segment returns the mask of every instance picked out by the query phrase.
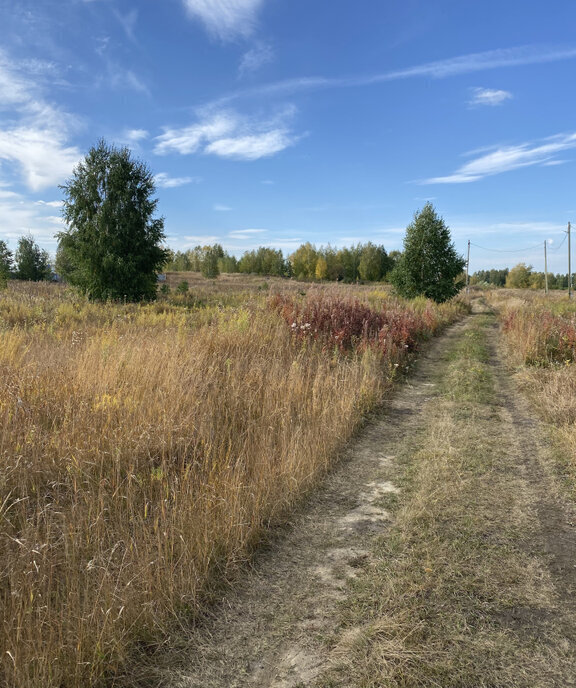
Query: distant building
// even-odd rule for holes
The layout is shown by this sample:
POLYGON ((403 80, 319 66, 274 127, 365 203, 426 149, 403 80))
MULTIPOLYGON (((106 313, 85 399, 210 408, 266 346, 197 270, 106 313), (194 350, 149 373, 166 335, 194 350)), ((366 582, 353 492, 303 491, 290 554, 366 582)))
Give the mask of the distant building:
POLYGON ((162 273, 161 273, 157 275, 157 281, 161 283, 166 282, 166 274, 162 273))

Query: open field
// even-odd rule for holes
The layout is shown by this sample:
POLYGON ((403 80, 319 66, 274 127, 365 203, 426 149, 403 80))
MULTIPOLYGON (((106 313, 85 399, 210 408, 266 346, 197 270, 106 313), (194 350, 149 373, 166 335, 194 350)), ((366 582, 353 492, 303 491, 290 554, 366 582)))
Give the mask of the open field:
POLYGON ((384 289, 281 283, 289 288, 278 295, 261 280, 221 280, 148 305, 90 304, 57 285, 12 283, 0 300, 0 411, 2 471, 0 479, 0 596, 2 607, 0 682, 19 688, 75 688, 98 685, 122 674, 135 652, 152 653, 180 622, 199 614, 246 559, 269 523, 278 523, 327 470, 368 412, 382 402, 396 374, 423 340, 462 316, 467 308, 461 301, 437 307, 421 299, 410 303, 394 300, 384 289))
POLYGON ((537 422, 504 361, 495 316, 476 301, 474 314, 454 326, 425 350, 409 379, 351 442, 342 461, 257 562, 257 566, 202 624, 143 669, 142 686, 180 688, 439 688, 562 688, 576 684, 575 508, 562 489, 545 429, 537 422))

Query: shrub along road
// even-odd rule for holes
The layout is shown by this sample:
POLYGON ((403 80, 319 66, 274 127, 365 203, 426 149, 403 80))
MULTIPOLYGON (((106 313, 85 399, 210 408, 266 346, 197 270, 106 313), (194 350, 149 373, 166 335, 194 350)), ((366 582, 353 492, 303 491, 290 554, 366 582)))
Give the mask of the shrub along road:
POLYGON ((246 687, 267 688, 413 686, 469 687, 524 686, 576 686, 576 511, 567 498, 545 435, 517 390, 499 352, 498 331, 492 314, 476 312, 433 343, 417 365, 414 373, 382 413, 365 427, 322 488, 268 545, 245 578, 204 623, 176 643, 154 666, 144 664, 135 680, 139 685, 169 685, 175 688, 246 687))

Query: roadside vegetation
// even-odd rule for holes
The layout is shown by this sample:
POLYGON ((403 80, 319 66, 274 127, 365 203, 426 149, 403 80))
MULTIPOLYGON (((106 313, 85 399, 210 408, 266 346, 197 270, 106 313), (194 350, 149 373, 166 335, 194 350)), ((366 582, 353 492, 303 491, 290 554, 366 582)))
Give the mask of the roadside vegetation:
POLYGON ((278 522, 327 469, 368 412, 380 402, 418 344, 464 314, 467 305, 456 300, 439 306, 422 298, 409 303, 392 297, 388 291, 349 287, 299 287, 273 296, 250 281, 229 291, 169 293, 151 304, 94 303, 59 285, 10 283, 0 303, 0 450, 3 468, 0 479, 1 554, 0 593, 2 607, 0 683, 18 688, 95 686, 122 673, 134 651, 153 652, 179 623, 197 615, 248 557, 269 523, 278 522))
POLYGON ((552 436, 556 441, 561 455, 565 457, 565 467, 571 478, 572 490, 576 493, 576 389, 576 303, 562 295, 551 295, 547 298, 527 291, 513 292, 503 290, 487 293, 488 302, 497 310, 501 322, 510 361, 516 368, 518 380, 530 398, 540 417, 548 423, 552 436))

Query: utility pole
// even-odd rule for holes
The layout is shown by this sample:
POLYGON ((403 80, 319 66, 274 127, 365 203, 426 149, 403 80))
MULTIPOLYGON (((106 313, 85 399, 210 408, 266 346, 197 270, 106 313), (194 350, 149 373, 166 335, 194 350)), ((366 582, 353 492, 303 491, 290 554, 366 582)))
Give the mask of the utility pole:
POLYGON ((469 293, 469 269, 470 249, 470 240, 468 240, 467 260, 466 265, 466 293, 469 293))
POLYGON ((544 251, 545 273, 545 294, 548 295, 548 280, 547 259, 547 240, 545 240, 544 243, 544 251))
POLYGON ((568 222, 568 228, 567 232, 568 238, 568 298, 571 299, 572 297, 572 284, 571 261, 571 224, 572 223, 568 222))

